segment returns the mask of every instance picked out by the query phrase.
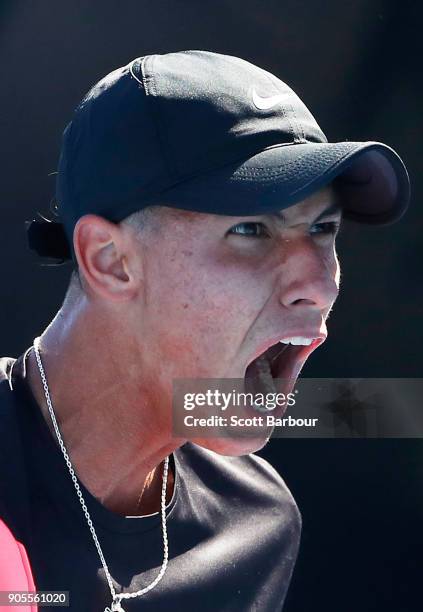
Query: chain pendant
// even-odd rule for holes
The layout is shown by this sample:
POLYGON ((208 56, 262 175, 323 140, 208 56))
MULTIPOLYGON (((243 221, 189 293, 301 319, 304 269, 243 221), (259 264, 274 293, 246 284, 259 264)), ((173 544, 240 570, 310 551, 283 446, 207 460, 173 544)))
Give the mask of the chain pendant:
POLYGON ((125 612, 121 605, 119 601, 115 602, 112 602, 111 607, 112 608, 106 607, 107 608, 103 611, 106 612, 125 612))

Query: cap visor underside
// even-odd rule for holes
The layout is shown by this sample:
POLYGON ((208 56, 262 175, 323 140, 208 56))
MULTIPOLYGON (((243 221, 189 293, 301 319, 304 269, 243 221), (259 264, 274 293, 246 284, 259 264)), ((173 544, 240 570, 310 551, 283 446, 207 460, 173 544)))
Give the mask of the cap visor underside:
POLYGON ((260 152, 247 159, 206 173, 180 183, 161 194, 161 203, 187 210, 235 216, 250 216, 281 210, 301 201, 333 181, 337 186, 345 217, 359 222, 373 224, 386 224, 394 222, 403 215, 409 203, 410 191, 408 173, 400 157, 389 146, 376 142, 343 142, 339 143, 306 143, 277 145, 260 152))

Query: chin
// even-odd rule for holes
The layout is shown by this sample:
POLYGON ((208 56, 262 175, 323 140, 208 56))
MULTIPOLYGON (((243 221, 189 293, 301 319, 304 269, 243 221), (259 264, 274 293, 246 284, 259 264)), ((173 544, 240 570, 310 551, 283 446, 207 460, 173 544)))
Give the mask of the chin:
POLYGON ((234 438, 226 437, 213 437, 201 439, 197 438, 191 440, 191 442, 201 447, 217 453, 221 455, 232 456, 241 456, 256 452, 262 449, 268 442, 270 438, 270 434, 266 437, 232 437, 234 438))

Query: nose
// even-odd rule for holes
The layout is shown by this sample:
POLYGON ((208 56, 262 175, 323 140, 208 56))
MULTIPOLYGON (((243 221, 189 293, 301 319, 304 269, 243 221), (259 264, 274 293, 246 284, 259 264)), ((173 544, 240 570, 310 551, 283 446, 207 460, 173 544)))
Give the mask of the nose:
POLYGON ((330 310, 339 293, 339 264, 334 247, 322 247, 316 244, 310 236, 307 236, 285 242, 286 248, 284 246, 284 255, 280 270, 280 302, 287 308, 314 308, 321 311, 330 310))

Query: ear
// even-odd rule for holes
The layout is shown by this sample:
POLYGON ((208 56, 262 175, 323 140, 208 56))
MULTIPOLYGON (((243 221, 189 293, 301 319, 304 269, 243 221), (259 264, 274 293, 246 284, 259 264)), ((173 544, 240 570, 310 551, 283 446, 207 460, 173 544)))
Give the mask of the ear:
POLYGON ((131 300, 138 293, 139 281, 131 268, 131 258, 134 254, 131 250, 127 228, 108 221, 96 215, 89 214, 80 218, 75 226, 73 239, 75 252, 80 270, 93 293, 105 299, 118 302, 131 300))

